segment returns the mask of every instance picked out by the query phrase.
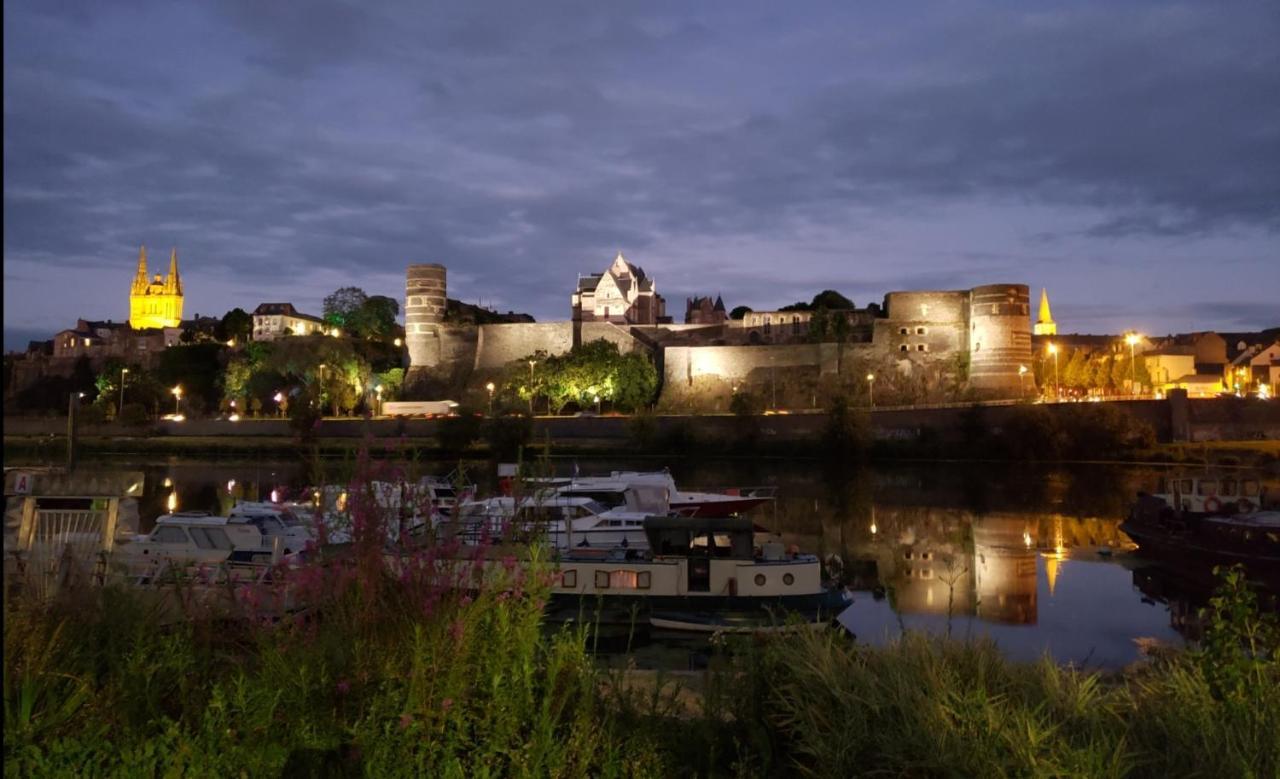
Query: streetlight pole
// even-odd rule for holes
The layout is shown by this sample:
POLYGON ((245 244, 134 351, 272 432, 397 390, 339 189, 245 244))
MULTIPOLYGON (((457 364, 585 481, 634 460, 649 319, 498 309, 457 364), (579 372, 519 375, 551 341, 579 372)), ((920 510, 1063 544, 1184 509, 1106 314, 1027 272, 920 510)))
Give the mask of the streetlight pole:
POLYGON ((493 413, 493 399, 495 388, 495 384, 489 381, 486 385, 486 389, 488 392, 488 412, 491 417, 493 413))
POLYGON ((180 400, 183 392, 181 386, 177 384, 171 391, 175 398, 175 417, 180 414, 180 400))
POLYGON ((382 401, 383 385, 377 384, 374 389, 375 394, 376 412, 377 416, 382 416, 382 401))
POLYGON ((120 398, 117 418, 122 417, 123 410, 126 375, 130 370, 126 367, 121 369, 120 398))
POLYGON ((874 408, 874 383, 875 377, 874 373, 867 373, 866 379, 868 383, 869 397, 869 401, 870 407, 874 408))
POLYGON ((1025 374, 1027 373, 1027 369, 1025 365, 1020 365, 1019 368, 1018 373, 1020 381, 1020 395, 1025 396, 1025 374))
POLYGON ((1047 348, 1049 353, 1053 356, 1055 372, 1054 376, 1055 378, 1055 399, 1060 402, 1061 396, 1059 376, 1058 349, 1055 344, 1049 343, 1047 348))
POLYGON ((1131 333, 1126 336, 1126 341, 1130 347, 1131 359, 1131 384, 1130 395, 1137 395, 1136 374, 1136 367, 1135 346, 1139 339, 1137 333, 1131 333))
POLYGON ((529 411, 531 417, 534 413, 533 401, 534 391, 534 367, 536 364, 536 360, 529 360, 529 411))

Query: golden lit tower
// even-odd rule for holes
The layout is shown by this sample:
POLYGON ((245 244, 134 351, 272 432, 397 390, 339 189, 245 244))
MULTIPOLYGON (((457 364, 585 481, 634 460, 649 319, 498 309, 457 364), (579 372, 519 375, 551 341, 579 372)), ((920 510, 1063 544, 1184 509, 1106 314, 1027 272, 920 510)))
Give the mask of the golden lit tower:
POLYGON ((166 278, 157 273, 149 282, 146 261, 146 251, 144 245, 140 251, 138 265, 130 293, 130 326, 135 329, 148 329, 180 326, 183 304, 183 289, 178 270, 176 248, 171 253, 169 272, 166 278))
POLYGON ((1033 330, 1035 335, 1056 335, 1056 325, 1052 318, 1046 289, 1042 288, 1042 293, 1039 308, 1039 314, 1033 330))

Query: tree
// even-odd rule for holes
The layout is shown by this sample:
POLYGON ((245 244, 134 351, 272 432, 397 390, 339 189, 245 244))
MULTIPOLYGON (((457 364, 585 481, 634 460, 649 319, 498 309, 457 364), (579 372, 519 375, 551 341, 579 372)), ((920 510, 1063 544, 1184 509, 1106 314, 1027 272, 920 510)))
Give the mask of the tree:
POLYGON ((733 307, 728 317, 733 320, 742 320, 746 314, 752 312, 751 308, 744 305, 733 307))
POLYGON ((253 325, 252 316, 242 309, 237 307, 227 312, 220 321, 216 334, 218 340, 225 342, 234 340, 240 343, 247 343, 252 335, 253 325))
POLYGON ((511 363, 503 386, 503 394, 528 400, 531 393, 546 397, 550 410, 561 411, 573 403, 583 408, 596 405, 596 398, 620 410, 631 411, 643 408, 652 402, 657 386, 657 371, 645 356, 635 353, 621 354, 616 344, 601 339, 583 345, 564 355, 550 356, 540 353, 511 363), (531 387, 529 364, 532 360, 537 368, 531 387))
POLYGON ((349 319, 364 305, 369 298, 362 289, 355 287, 343 287, 326 297, 323 302, 323 318, 330 324, 345 328, 348 324, 349 319))
POLYGON ((353 312, 346 318, 346 326, 354 337, 386 339, 392 337, 396 329, 399 306, 394 299, 384 296, 373 296, 368 298, 353 312))
POLYGON ((816 308, 823 307, 832 310, 845 310, 854 309, 855 305, 851 300, 839 293, 833 290, 827 289, 819 293, 815 296, 810 304, 810 308, 816 308))

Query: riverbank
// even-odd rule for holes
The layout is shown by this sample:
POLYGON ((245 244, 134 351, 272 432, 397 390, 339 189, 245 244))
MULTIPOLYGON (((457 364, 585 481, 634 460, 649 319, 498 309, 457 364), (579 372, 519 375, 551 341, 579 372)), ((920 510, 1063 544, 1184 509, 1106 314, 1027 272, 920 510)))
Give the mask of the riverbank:
POLYGON ((423 581, 394 581, 355 570, 292 580, 315 616, 274 621, 260 619, 261 592, 245 588, 217 608, 181 597, 182 588, 142 591, 79 589, 39 608, 5 597, 5 775, 296 775, 817 776, 895 775, 1272 776, 1280 769, 1280 644, 1273 621, 1263 618, 1238 582, 1224 589, 1204 644, 1194 651, 1164 651, 1117 674, 1005 660, 993 644, 909 635, 885 648, 870 648, 838 632, 711 642, 707 669, 693 678, 603 669, 590 653, 590 636, 581 630, 548 630, 540 621, 543 586, 534 578, 493 580, 464 597, 423 581))
MULTIPOLYGON (((1280 441, 1243 440, 1190 443, 1160 443, 1087 457, 1028 457, 980 446, 971 448, 896 441, 869 442, 854 458, 875 462, 966 461, 1023 462, 1030 460, 1061 463, 1106 461, 1119 464, 1232 466, 1280 470, 1280 441)), ((294 436, 257 436, 97 435, 77 438, 77 459, 97 463, 123 458, 175 457, 223 460, 294 459, 299 457, 350 458, 369 441, 353 437, 317 437, 305 442, 294 436)), ((829 454, 821 439, 810 444, 774 444, 758 440, 748 447, 705 441, 686 435, 642 445, 635 440, 591 439, 550 440, 550 449, 558 456, 649 458, 666 461, 688 457, 723 460, 748 459, 827 460, 829 454)), ((405 437, 372 440, 375 457, 382 450, 426 460, 490 459, 494 449, 481 439, 462 449, 444 448, 435 437, 405 437)), ((5 435, 4 454, 6 464, 61 465, 66 462, 66 437, 55 435, 33 436, 5 435)), ((542 451, 548 440, 532 438, 526 442, 530 452, 542 451)))

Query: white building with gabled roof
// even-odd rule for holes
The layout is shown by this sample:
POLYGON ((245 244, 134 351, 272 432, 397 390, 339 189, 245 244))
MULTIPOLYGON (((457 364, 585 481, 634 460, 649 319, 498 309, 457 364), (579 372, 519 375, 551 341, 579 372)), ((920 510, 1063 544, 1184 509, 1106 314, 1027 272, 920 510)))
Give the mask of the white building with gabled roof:
POLYGON ((579 276, 577 286, 571 297, 573 320, 581 322, 602 321, 622 325, 654 325, 665 319, 665 301, 656 291, 654 281, 646 275, 643 269, 631 263, 619 252, 611 264, 603 273, 579 276))

